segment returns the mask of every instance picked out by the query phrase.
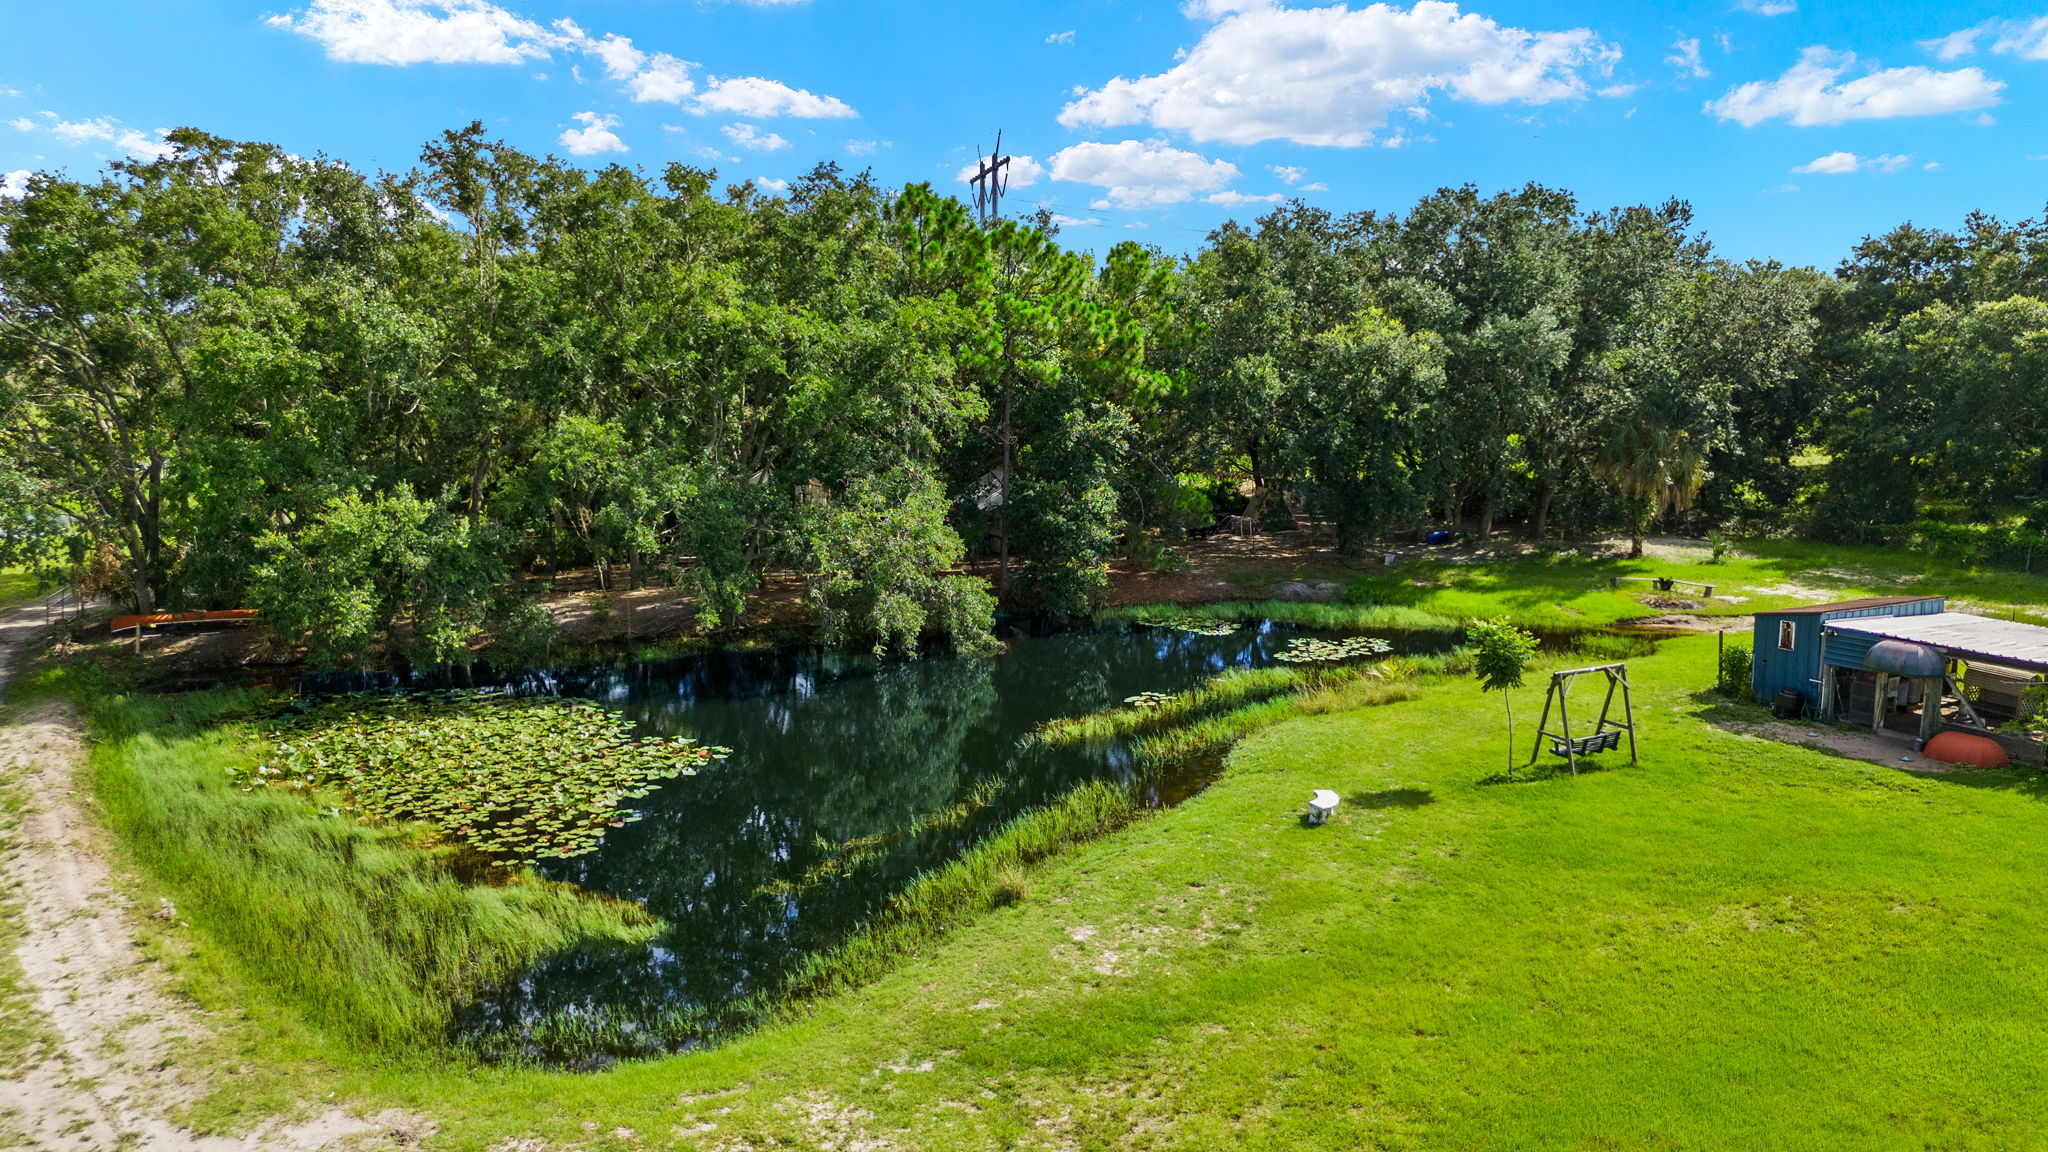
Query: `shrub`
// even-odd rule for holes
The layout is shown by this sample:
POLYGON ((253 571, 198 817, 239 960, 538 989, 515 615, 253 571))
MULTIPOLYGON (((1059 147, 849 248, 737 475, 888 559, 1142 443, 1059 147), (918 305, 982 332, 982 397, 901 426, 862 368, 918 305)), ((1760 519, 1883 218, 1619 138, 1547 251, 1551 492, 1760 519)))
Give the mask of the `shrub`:
POLYGON ((1717 689, 1721 694, 1738 699, 1747 697, 1751 690, 1752 676, 1752 653, 1749 644, 1728 644, 1721 652, 1718 672, 1717 689))

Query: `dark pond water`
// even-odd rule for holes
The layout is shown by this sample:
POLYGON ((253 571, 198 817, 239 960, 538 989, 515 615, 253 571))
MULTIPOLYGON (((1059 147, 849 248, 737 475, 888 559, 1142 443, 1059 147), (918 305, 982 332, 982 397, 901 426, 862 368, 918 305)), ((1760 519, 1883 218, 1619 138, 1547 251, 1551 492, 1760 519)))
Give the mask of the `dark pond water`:
MULTIPOLYGON (((458 1025, 463 1043, 483 1056, 588 1065, 693 1046, 747 1026, 808 953, 832 946, 921 872, 947 862, 1020 812, 1092 779, 1126 780, 1152 803, 1185 795, 1202 781, 1138 778, 1122 748, 1059 753, 1018 748, 1019 737, 1046 720, 1093 711, 1141 691, 1178 692, 1230 668, 1266 665, 1301 630, 1261 623, 1219 638, 1145 626, 1013 638, 1000 656, 888 663, 809 650, 733 653, 554 671, 511 681, 514 690, 595 698, 619 709, 647 734, 684 735, 734 750, 728 759, 644 798, 641 820, 611 834, 596 852, 543 867, 548 876, 641 904, 671 926, 652 946, 590 949, 559 956, 468 1008, 458 1025)), ((1442 650, 1456 637, 1424 634, 1396 643, 1408 652, 1442 650)))

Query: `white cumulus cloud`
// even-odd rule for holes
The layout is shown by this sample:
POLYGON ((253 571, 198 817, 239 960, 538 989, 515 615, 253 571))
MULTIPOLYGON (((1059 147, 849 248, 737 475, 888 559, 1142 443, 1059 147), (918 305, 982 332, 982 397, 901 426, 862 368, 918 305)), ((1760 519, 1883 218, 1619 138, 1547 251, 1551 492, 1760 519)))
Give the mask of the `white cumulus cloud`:
POLYGON ((1201 140, 1247 145, 1277 139, 1312 145, 1354 147, 1369 143, 1393 112, 1411 109, 1438 92, 1476 104, 1545 103, 1587 96, 1587 73, 1607 75, 1621 54, 1586 28, 1540 32, 1505 26, 1442 0, 1421 0, 1406 9, 1381 2, 1355 10, 1342 3, 1316 8, 1288 8, 1274 0, 1211 0, 1187 6, 1187 14, 1218 21, 1169 71, 1133 80, 1117 77, 1093 91, 1081 90, 1058 118, 1068 128, 1146 124, 1201 140))
POLYGON ((1241 174, 1234 164, 1221 160, 1211 161, 1195 153, 1152 142, 1127 140, 1112 144, 1087 141, 1067 148, 1053 156, 1049 171, 1053 179, 1094 185, 1106 189, 1106 196, 1091 203, 1091 207, 1141 208, 1185 202, 1197 196, 1220 191, 1241 174))
POLYGON ((768 191, 776 193, 782 193, 787 191, 790 183, 786 180, 757 176, 753 181, 759 186, 768 191))
POLYGON ((1270 171, 1288 185, 1298 184, 1307 174, 1307 169, 1303 167, 1274 165, 1268 167, 1270 171))
POLYGON ((723 127, 721 131, 739 148, 756 151, 776 151, 790 147, 789 141, 775 133, 761 134, 754 125, 745 123, 733 123, 723 127))
POLYGON ((806 90, 794 88, 779 81, 758 77, 713 78, 697 102, 696 111, 702 113, 715 111, 734 115, 761 118, 781 116, 818 119, 855 118, 859 113, 836 97, 816 95, 806 90))
POLYGON ((1913 158, 1909 155, 1885 154, 1866 158, 1850 151, 1836 151, 1795 167, 1791 171, 1799 173, 1840 175, 1864 171, 1895 172, 1909 164, 1913 158))
MULTIPOLYGON (((678 104, 700 114, 718 113, 751 117, 851 118, 858 114, 842 100, 760 77, 709 78, 701 88, 693 73, 700 65, 671 54, 640 48, 631 38, 610 33, 595 37, 566 17, 546 24, 511 12, 486 0, 314 0, 305 8, 267 18, 267 23, 318 42, 330 59, 352 63, 398 66, 465 63, 514 64, 548 57, 560 50, 595 58, 605 74, 637 102, 678 104)), ((584 79, 580 65, 571 64, 571 74, 580 83, 584 79)))
POLYGON ((1765 16, 1776 16, 1788 14, 1797 10, 1797 3, 1793 0, 1735 0, 1733 7, 1737 10, 1765 16))
POLYGON ((1712 114, 1748 127, 1777 118, 1797 126, 1833 125, 1851 121, 1955 112, 1981 108, 1998 103, 2003 84, 1974 67, 1945 71, 1915 65, 1873 71, 1849 80, 1842 79, 1856 64, 1855 54, 1817 46, 1805 49, 1799 61, 1777 79, 1741 84, 1705 107, 1712 114))
POLYGON ((0 174, 0 199, 20 199, 26 195, 31 174, 28 170, 23 169, 0 174))
POLYGON ((1050 34, 1044 39, 1047 44, 1065 45, 1072 44, 1076 34, 1072 29, 1050 34))
POLYGON ((403 66, 422 63, 515 64, 544 56, 568 42, 564 32, 516 15, 485 0, 315 0, 304 10, 267 17, 266 23, 308 37, 321 45, 330 59, 344 62, 403 66))
POLYGON ((622 139, 612 130, 621 122, 616 116, 604 115, 591 111, 575 113, 573 118, 583 126, 564 130, 559 137, 559 143, 573 155, 584 156, 615 152, 624 152, 628 150, 622 139))
POLYGON ((1103 224, 1102 218, 1097 217, 1079 218, 1055 212, 1050 215, 1053 223, 1063 228, 1072 228, 1098 226, 1103 224))

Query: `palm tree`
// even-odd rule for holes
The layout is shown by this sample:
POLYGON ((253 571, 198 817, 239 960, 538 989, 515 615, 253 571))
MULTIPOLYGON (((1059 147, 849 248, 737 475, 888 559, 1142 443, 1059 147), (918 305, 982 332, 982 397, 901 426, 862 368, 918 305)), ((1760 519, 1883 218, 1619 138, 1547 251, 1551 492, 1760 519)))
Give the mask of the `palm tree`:
POLYGON ((1630 519, 1631 559, 1641 558, 1646 524, 1660 513, 1682 511, 1690 507, 1705 478, 1706 453, 1685 429, 1673 428, 1638 411, 1615 425, 1613 433, 1595 460, 1595 472, 1617 487, 1630 519))

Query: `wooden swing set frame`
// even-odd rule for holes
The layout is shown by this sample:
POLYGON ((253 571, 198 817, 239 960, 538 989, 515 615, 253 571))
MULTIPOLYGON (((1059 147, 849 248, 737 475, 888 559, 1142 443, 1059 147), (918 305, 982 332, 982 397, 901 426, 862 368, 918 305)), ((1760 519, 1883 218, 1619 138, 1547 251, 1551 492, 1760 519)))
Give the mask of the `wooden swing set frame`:
POLYGON ((1622 732, 1627 734, 1631 763, 1637 763, 1636 737, 1626 663, 1609 663, 1553 673, 1537 735, 1528 764, 1534 764, 1544 751, 1544 740, 1549 737, 1551 753, 1566 759, 1573 775, 1577 775, 1577 757, 1618 749, 1622 732), (1593 734, 1573 738, 1569 709, 1569 692, 1577 676, 1605 673, 1607 689, 1593 734), (1612 719, 1610 713, 1618 690, 1623 707, 1623 720, 1612 719), (1560 720, 1560 729, 1553 733, 1547 726, 1554 704, 1560 720))

